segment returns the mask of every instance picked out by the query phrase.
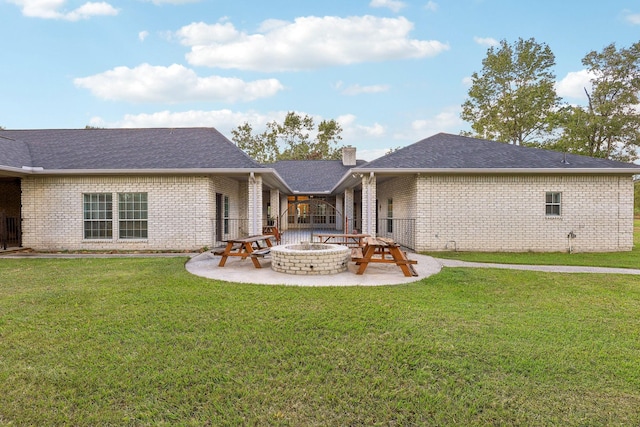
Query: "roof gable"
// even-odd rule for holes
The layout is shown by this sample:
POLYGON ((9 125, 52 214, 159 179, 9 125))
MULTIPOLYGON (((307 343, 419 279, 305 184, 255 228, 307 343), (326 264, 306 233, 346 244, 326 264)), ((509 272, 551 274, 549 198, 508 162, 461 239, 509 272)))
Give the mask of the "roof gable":
MULTIPOLYGON (((354 166, 344 166, 341 160, 284 160, 268 165, 277 171, 279 175, 283 178, 294 192, 305 193, 329 193, 335 186, 354 166)), ((361 165, 367 162, 363 161, 357 161, 357 165, 361 165)))

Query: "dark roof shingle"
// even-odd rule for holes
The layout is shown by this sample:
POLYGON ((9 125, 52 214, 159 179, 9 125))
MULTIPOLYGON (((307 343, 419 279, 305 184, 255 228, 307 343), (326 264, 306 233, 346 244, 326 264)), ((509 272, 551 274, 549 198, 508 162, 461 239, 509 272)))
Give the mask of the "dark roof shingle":
MULTIPOLYGON (((344 166, 341 160, 287 160, 285 161, 279 161, 272 164, 266 165, 275 169, 278 173, 287 183, 293 191, 303 193, 322 193, 331 191, 334 187, 353 166, 344 166)), ((361 165, 367 162, 359 160, 356 165, 361 165)))
MULTIPOLYGON (((137 129, 7 130, 0 131, 1 136, 22 141, 26 146, 30 155, 30 165, 48 170, 107 170, 130 169, 196 169, 263 168, 248 156, 214 128, 146 128, 137 129)), ((18 156, 14 155, 10 160, 15 164, 26 161, 24 155, 18 156)))
POLYGON ((547 150, 513 145, 492 141, 444 133, 440 133, 365 164, 365 169, 521 169, 559 169, 557 170, 611 168, 616 169, 638 167, 640 172, 640 166, 606 159, 602 159, 570 154, 547 150))
POLYGON ((0 131, 0 166, 5 166, 13 168, 31 167, 31 159, 28 146, 22 141, 12 138, 4 133, 4 131, 0 131))

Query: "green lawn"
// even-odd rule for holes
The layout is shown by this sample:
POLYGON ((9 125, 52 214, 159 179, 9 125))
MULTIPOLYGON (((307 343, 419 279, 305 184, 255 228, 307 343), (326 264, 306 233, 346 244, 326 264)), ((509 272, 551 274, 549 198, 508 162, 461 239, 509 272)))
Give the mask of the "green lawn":
POLYGON ((518 253, 465 252, 426 252, 425 254, 441 258, 454 259, 466 261, 517 264, 562 265, 591 266, 628 268, 640 268, 640 218, 634 221, 634 247, 632 251, 628 252, 602 253, 538 253, 534 252, 518 253))
POLYGON ((224 283, 192 276, 184 270, 183 259, 129 259, 0 259, 0 425, 279 425, 290 426, 319 425, 436 425, 467 426, 504 425, 551 426, 640 425, 640 276, 575 275, 453 268, 414 284, 371 288, 302 288, 224 283))

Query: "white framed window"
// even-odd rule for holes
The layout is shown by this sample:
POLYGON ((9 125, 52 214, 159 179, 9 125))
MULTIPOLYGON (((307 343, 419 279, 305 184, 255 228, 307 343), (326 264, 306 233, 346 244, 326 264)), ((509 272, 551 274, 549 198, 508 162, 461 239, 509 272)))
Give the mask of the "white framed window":
POLYGON ((83 195, 83 210, 84 232, 84 239, 113 239, 113 214, 112 193, 87 193, 83 195))
POLYGON ((148 239, 148 212, 147 193, 116 193, 117 206, 114 206, 114 193, 83 193, 83 208, 84 240, 113 240, 115 235, 119 239, 125 240, 136 239, 148 239), (117 210, 117 221, 114 217, 114 210, 117 210))
POLYGON ((119 231, 118 235, 120 239, 144 239, 148 238, 148 216, 147 193, 118 193, 119 231))
POLYGON ((549 217, 556 217, 561 216, 562 210, 561 208, 562 194, 561 192, 546 192, 545 197, 545 215, 549 217))

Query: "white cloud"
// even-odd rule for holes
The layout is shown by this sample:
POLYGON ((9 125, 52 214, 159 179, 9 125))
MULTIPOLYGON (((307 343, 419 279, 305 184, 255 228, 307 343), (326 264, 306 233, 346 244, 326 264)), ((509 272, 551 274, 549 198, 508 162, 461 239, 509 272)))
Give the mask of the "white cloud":
POLYGON ((394 12, 398 12, 407 5, 404 2, 396 0, 371 0, 369 6, 375 8, 388 8, 394 12))
POLYGON ((218 45, 239 40, 246 36, 236 30, 232 23, 227 22, 223 22, 215 24, 207 24, 203 22, 198 22, 186 26, 177 31, 176 35, 180 40, 183 45, 196 47, 200 47, 210 45, 218 45))
POLYGON ((138 37, 140 41, 144 41, 149 35, 149 32, 145 30, 146 31, 141 31, 138 33, 138 37))
POLYGON ((589 92, 592 86, 590 81, 596 76, 588 70, 584 69, 576 72, 569 72, 563 79, 556 83, 556 91, 558 96, 586 100, 586 95, 584 91, 585 87, 589 92))
POLYGON ((118 10, 106 2, 88 2, 73 10, 65 12, 64 7, 67 2, 66 0, 8 0, 9 2, 17 5, 21 8, 23 15, 30 17, 49 19, 59 19, 71 21, 77 21, 83 19, 87 19, 96 16, 114 16, 118 14, 118 10))
POLYGON ((192 47, 186 58, 192 65, 262 71, 289 71, 368 62, 430 57, 449 49, 448 45, 435 40, 424 40, 410 39, 408 35, 414 25, 405 18, 383 18, 368 16, 343 18, 337 17, 312 17, 298 17, 294 22, 264 21, 260 32, 250 34, 239 31, 229 22, 212 24, 194 23, 181 28, 176 35, 184 45, 192 47))
POLYGON ((398 133, 394 135, 394 139, 403 140, 412 143, 430 136, 441 132, 458 133, 465 125, 460 116, 460 106, 448 107, 433 117, 424 119, 414 120, 411 124, 410 129, 398 133))
POLYGON ((633 25, 640 25, 640 13, 632 13, 629 11, 625 11, 625 15, 624 19, 633 25))
POLYGON ((473 83, 473 79, 471 76, 467 76, 462 79, 462 81, 463 85, 471 87, 473 83))
POLYGON ((95 96, 103 99, 134 102, 146 102, 175 103, 191 101, 222 101, 226 102, 247 101, 272 96, 284 88, 277 79, 269 79, 246 82, 240 79, 216 76, 198 77, 194 71, 176 63, 168 67, 143 64, 133 68, 123 66, 92 76, 74 79, 74 83, 78 87, 89 89, 95 96))
POLYGON ((430 0, 431 1, 428 1, 424 8, 429 11, 435 12, 437 11, 439 6, 438 3, 435 2, 430 0))
POLYGON ((480 45, 487 46, 492 47, 490 46, 495 46, 499 45, 499 41, 493 38, 489 37, 484 38, 480 37, 474 36, 474 42, 480 45))
POLYGON ((336 86, 340 89, 342 94, 353 96, 353 95, 366 94, 379 93, 388 91, 391 87, 388 85, 374 85, 362 86, 358 84, 350 85, 341 90, 341 84, 336 86))
POLYGON ((121 120, 114 122, 107 122, 97 116, 90 120, 93 125, 104 127, 127 128, 170 127, 214 127, 226 136, 230 138, 231 134, 231 130, 245 122, 251 123, 255 129, 264 126, 268 122, 275 120, 281 120, 287 113, 262 114, 255 112, 235 112, 227 109, 207 111, 201 110, 192 110, 181 112, 168 111, 168 110, 147 114, 128 114, 121 120))
POLYGON ((370 126, 361 125, 357 123, 357 116, 350 114, 340 115, 336 120, 343 129, 343 139, 349 141, 356 141, 364 139, 377 138, 383 137, 386 132, 386 128, 377 122, 370 126))

